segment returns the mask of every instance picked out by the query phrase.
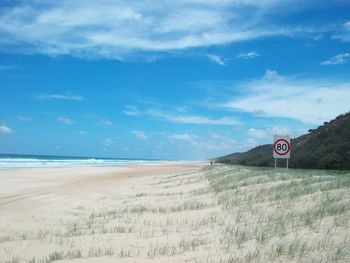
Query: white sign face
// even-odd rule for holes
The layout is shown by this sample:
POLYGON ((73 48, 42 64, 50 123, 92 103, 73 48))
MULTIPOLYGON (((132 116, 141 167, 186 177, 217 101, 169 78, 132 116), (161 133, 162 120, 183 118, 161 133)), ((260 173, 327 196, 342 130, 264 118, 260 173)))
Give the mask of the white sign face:
POLYGON ((280 136, 276 135, 274 136, 273 145, 273 158, 284 158, 289 159, 290 157, 291 144, 290 143, 290 138, 287 134, 287 136, 280 136))

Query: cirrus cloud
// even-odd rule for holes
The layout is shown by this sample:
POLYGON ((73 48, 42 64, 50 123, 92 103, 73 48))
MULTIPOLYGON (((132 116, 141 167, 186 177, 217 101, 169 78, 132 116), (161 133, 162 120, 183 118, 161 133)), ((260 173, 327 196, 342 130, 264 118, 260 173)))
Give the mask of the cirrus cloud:
POLYGON ((335 34, 334 34, 332 38, 341 40, 345 42, 350 42, 350 21, 346 21, 348 22, 345 22, 340 30, 335 34))
POLYGON ((295 137, 300 135, 304 132, 302 130, 290 129, 292 128, 284 127, 280 127, 277 126, 269 128, 261 129, 252 128, 248 129, 247 134, 250 137, 256 139, 260 139, 271 138, 275 135, 289 135, 293 137, 295 137))
POLYGON ((350 60, 350 53, 342 53, 337 55, 336 55, 328 60, 322 62, 321 65, 340 65, 347 64, 350 60))
POLYGON ((139 139, 147 140, 146 139, 148 138, 145 133, 141 131, 135 131, 137 130, 131 132, 131 134, 132 134, 139 139))
POLYGON ((108 126, 112 126, 113 124, 110 120, 106 119, 101 119, 100 122, 102 125, 108 126))
MULTIPOLYGON (((123 60, 127 57, 139 52, 154 52, 176 50, 213 45, 218 45, 253 39, 265 36, 284 35, 293 35, 294 29, 276 25, 271 27, 264 13, 273 12, 293 1, 289 0, 265 0, 261 1, 241 0, 190 0, 186 1, 180 0, 155 2, 149 1, 105 0, 101 1, 65 0, 59 1, 29 0, 19 2, 10 7, 0 8, 0 36, 2 40, 2 49, 30 53, 38 53, 52 56, 59 55, 71 55, 83 57, 100 57, 123 60)), ((304 1, 298 1, 302 6, 304 1)))
POLYGON ((74 95, 60 94, 41 94, 37 96, 36 95, 36 99, 41 100, 64 100, 77 101, 81 101, 85 99, 81 96, 74 95))
POLYGON ((191 143, 194 142, 197 137, 196 135, 190 134, 171 134, 167 137, 172 140, 182 141, 186 141, 191 143))
POLYGON ((74 124, 74 121, 68 118, 64 117, 58 117, 56 120, 61 123, 66 125, 70 125, 74 124))
POLYGON ((158 119, 161 120, 172 123, 181 124, 187 124, 210 125, 215 125, 234 126, 241 125, 241 122, 235 118, 231 117, 210 118, 205 116, 198 115, 180 114, 176 114, 155 110, 148 110, 147 113, 148 115, 158 119))
POLYGON ((267 70, 263 78, 242 84, 241 88, 245 93, 222 104, 219 106, 227 109, 238 110, 263 117, 284 118, 294 119, 308 124, 319 125, 341 114, 349 111, 350 91, 350 81, 327 80, 315 79, 300 79, 293 77, 287 77, 279 75, 276 71, 271 70, 267 70))
POLYGON ((238 58, 247 59, 251 59, 261 56, 255 51, 249 51, 251 52, 241 53, 236 57, 238 58))
POLYGON ((225 66, 226 65, 223 59, 218 56, 219 55, 215 55, 209 54, 211 55, 207 55, 207 56, 209 59, 210 60, 213 62, 222 66, 225 66))

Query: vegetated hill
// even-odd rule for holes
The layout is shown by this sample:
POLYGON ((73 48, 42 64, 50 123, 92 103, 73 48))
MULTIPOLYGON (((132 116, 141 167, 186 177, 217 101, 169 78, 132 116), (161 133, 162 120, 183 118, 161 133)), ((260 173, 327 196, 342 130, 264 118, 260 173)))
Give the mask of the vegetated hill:
MULTIPOLYGON (((330 122, 326 122, 321 126, 316 129, 311 129, 308 134, 303 135, 297 138, 291 140, 291 149, 290 168, 333 169, 341 170, 346 169, 350 169, 350 112, 347 113, 340 115, 330 122)), ((225 156, 217 158, 215 161, 219 163, 223 163, 245 165, 254 166, 271 167, 275 164, 272 155, 272 144, 268 144, 266 145, 258 146, 246 152, 240 153, 235 153, 225 156)), ((285 160, 278 160, 279 167, 285 165, 285 160)))

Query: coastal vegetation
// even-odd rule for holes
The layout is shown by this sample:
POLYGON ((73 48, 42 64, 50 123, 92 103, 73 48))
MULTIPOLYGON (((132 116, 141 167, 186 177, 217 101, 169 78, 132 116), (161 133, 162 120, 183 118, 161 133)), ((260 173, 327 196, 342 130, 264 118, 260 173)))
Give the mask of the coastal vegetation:
MULTIPOLYGON (((345 114, 340 115, 335 119, 325 123, 316 129, 310 129, 308 134, 303 135, 297 138, 291 140, 291 156, 289 164, 291 168, 314 169, 350 170, 350 112, 345 114)), ((240 153, 236 153, 217 158, 216 162, 220 163, 267 167, 271 167, 274 165, 274 161, 272 157, 272 144, 268 144, 266 145, 258 146, 246 152, 240 153)))

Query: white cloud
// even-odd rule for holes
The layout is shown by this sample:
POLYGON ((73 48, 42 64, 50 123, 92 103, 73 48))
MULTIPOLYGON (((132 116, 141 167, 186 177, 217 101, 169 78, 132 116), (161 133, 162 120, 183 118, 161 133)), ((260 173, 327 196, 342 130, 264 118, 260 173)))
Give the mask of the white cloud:
MULTIPOLYGON (((114 59, 125 59, 126 56, 145 51, 166 51, 213 45, 226 44, 232 42, 252 39, 264 36, 275 35, 290 35, 294 29, 277 28, 272 29, 267 20, 266 13, 284 9, 280 6, 287 6, 292 0, 268 0, 262 1, 240 0, 177 0, 156 2, 152 1, 105 0, 101 1, 65 0, 57 1, 35 0, 27 0, 7 8, 0 16, 0 35, 4 43, 8 43, 5 48, 18 51, 51 55, 73 55, 83 57, 102 57, 114 59)), ((303 1, 298 1, 301 6, 303 1)))
POLYGON ((207 136, 203 137, 196 134, 190 133, 176 133, 172 134, 166 135, 170 143, 173 145, 172 148, 177 148, 181 152, 186 151, 184 155, 191 156, 194 158, 205 158, 221 156, 230 153, 234 152, 239 146, 235 140, 230 137, 225 136, 221 134, 215 134, 215 136, 207 136))
POLYGON ((344 27, 348 30, 350 31, 350 21, 349 21, 345 23, 344 22, 344 27))
POLYGON ((243 148, 248 149, 250 149, 256 147, 258 144, 254 138, 248 138, 243 144, 243 148))
POLYGON ((223 138, 223 135, 219 134, 220 133, 211 132, 210 134, 211 138, 215 139, 219 139, 223 138))
POLYGON ((288 128, 284 127, 271 127, 273 128, 260 129, 252 128, 248 129, 247 134, 250 137, 256 139, 268 138, 272 138, 275 135, 289 135, 294 137, 296 135, 300 135, 299 133, 288 128))
POLYGON ((13 132, 13 130, 7 126, 5 125, 0 125, 0 134, 12 134, 13 132))
POLYGON ((237 142, 235 140, 231 139, 224 139, 226 140, 217 141, 213 141, 207 140, 197 141, 197 146, 201 151, 206 152, 207 155, 215 156, 215 157, 234 152, 235 151, 237 146, 237 142))
POLYGON ((223 66, 225 65, 225 63, 223 59, 216 55, 207 55, 208 58, 215 63, 220 65, 223 66))
POLYGON ((344 53, 336 55, 328 60, 322 62, 321 65, 338 65, 347 64, 350 60, 350 54, 348 53, 344 53))
POLYGON ((126 109, 122 112, 126 115, 131 116, 135 116, 140 115, 140 112, 138 108, 134 106, 130 105, 125 106, 126 109))
POLYGON ((289 135, 293 137, 297 136, 295 135, 300 135, 300 130, 298 131, 293 131, 289 128, 283 127, 272 127, 274 128, 267 129, 267 134, 268 132, 269 136, 280 135, 289 135))
POLYGON ((58 116, 57 121, 66 125, 70 125, 74 124, 74 121, 68 118, 63 117, 59 117, 58 116))
POLYGON ((247 112, 265 117, 275 117, 290 118, 311 124, 318 125, 335 117, 338 115, 349 111, 350 91, 350 82, 344 82, 315 79, 300 79, 279 76, 277 72, 271 70, 266 72, 265 76, 260 80, 253 81, 243 84, 240 88, 245 92, 240 96, 232 99, 221 105, 222 107, 247 112))
POLYGON ((277 71, 273 70, 267 69, 265 72, 263 79, 267 81, 279 81, 283 80, 283 77, 280 75, 279 75, 277 71))
POLYGON ((242 123, 238 120, 234 118, 230 117, 224 117, 213 119, 214 118, 209 118, 205 116, 195 115, 180 115, 174 114, 158 111, 152 110, 148 110, 147 113, 149 115, 168 122, 180 124, 193 124, 214 125, 219 125, 236 126, 241 124, 242 123))
POLYGON ((136 137, 140 139, 146 140, 148 138, 145 134, 144 132, 140 131, 132 131, 131 133, 136 137))
POLYGON ((190 142, 194 142, 197 137, 196 135, 190 134, 172 134, 167 137, 170 137, 168 138, 172 140, 185 141, 190 142))
POLYGON ((267 135, 266 131, 253 128, 250 128, 247 132, 248 136, 252 137, 253 138, 263 138, 267 137, 267 135))
POLYGON ((112 126, 113 124, 110 120, 104 119, 103 119, 100 121, 103 125, 108 126, 112 126))
POLYGON ((343 28, 338 31, 340 32, 338 32, 332 36, 333 39, 337 39, 341 40, 345 42, 350 42, 350 21, 348 21, 343 24, 343 28))
POLYGON ((87 133, 88 132, 81 130, 76 131, 72 132, 75 134, 82 135, 86 135, 87 133))
POLYGON ((29 117, 20 115, 16 117, 18 118, 17 119, 21 121, 27 122, 33 120, 29 117))
POLYGON ((246 59, 251 59, 261 56, 255 51, 249 51, 251 52, 243 53, 240 54, 236 57, 246 59))
POLYGON ((95 113, 93 113, 89 112, 91 113, 86 113, 82 114, 82 117, 91 121, 92 123, 93 121, 95 125, 100 126, 113 126, 113 122, 108 119, 105 118, 95 113))
POLYGON ((81 96, 72 95, 56 94, 42 94, 37 96, 36 95, 36 99, 41 100, 64 100, 81 101, 85 99, 81 96))

